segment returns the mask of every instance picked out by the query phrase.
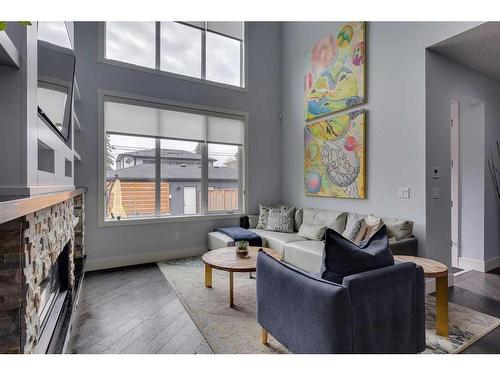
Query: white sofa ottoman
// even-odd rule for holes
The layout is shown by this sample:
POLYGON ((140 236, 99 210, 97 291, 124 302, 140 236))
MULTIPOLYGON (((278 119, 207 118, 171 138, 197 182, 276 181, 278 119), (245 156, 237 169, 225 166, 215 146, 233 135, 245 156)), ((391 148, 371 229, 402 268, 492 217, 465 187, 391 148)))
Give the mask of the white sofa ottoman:
POLYGON ((234 240, 230 237, 220 232, 214 232, 216 231, 208 233, 208 249, 210 250, 214 250, 220 248, 234 246, 235 244, 234 240))

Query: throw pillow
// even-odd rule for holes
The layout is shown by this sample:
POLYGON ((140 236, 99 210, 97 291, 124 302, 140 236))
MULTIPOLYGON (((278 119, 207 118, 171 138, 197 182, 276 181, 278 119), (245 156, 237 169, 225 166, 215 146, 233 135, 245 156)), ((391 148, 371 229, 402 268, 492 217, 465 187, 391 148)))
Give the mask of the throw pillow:
POLYGON ((356 220, 349 222, 349 220, 346 228, 342 234, 345 238, 358 245, 363 239, 367 228, 366 223, 364 218, 360 218, 356 220))
POLYGON ((309 224, 303 223, 300 227, 299 231, 297 234, 298 236, 303 237, 310 240, 323 240, 325 231, 326 230, 326 226, 321 224, 309 224))
POLYGON ((255 229, 257 227, 259 218, 259 215, 248 215, 249 223, 249 228, 251 229, 255 229))
POLYGON ((266 229, 268 221, 268 219, 269 211, 270 207, 259 204, 259 215, 258 222, 256 228, 257 229, 266 229))
POLYGON ((336 283, 341 284, 344 277, 350 275, 388 266, 394 264, 394 259, 391 251, 389 247, 387 229, 384 224, 368 241, 365 241, 359 246, 351 242, 334 230, 327 229, 322 271, 322 278, 336 283))
POLYGON ((268 220, 267 225, 265 229, 270 231, 274 231, 288 233, 294 233, 294 227, 295 207, 284 207, 282 208, 269 208, 268 220))
POLYGON ((365 241, 371 238, 384 224, 382 218, 371 215, 368 215, 365 219, 366 227, 366 231, 364 237, 363 236, 363 241, 365 241))
POLYGON ((295 212, 295 231, 298 232, 303 222, 303 210, 302 208, 298 208, 295 212))

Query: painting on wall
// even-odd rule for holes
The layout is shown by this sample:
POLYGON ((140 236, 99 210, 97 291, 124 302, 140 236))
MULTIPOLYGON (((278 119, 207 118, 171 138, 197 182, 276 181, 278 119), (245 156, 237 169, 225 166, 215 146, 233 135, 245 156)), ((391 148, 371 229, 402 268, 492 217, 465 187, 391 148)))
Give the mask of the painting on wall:
POLYGON ((365 148, 365 110, 357 110, 309 124, 304 127, 304 172, 305 194, 309 196, 345 198, 366 199, 365 169, 366 165, 365 148))
POLYGON ((304 82, 306 122, 311 120, 364 103, 365 99, 365 22, 351 22, 342 25, 332 34, 325 37, 315 44, 307 57, 307 71, 304 82))

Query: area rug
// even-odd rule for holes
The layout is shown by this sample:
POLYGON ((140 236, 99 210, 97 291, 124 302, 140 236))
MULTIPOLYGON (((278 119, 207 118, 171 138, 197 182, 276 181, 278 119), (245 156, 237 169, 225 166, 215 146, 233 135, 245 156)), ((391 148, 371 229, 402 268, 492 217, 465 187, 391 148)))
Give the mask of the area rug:
MULTIPOLYGON (((200 257, 194 257, 158 263, 159 268, 170 283, 193 320, 215 353, 249 354, 264 353, 271 354, 288 353, 287 349, 269 335, 269 346, 260 344, 260 327, 255 319, 256 313, 255 279, 251 279, 248 273, 235 273, 234 280, 234 308, 230 308, 228 299, 229 277, 227 272, 213 270, 212 288, 204 288, 204 268, 200 257)), ((426 342, 427 348, 424 353, 433 354, 445 354, 458 353, 500 325, 499 319, 453 303, 449 303, 449 337, 445 338, 435 334, 435 298, 431 296, 426 296, 426 342)))

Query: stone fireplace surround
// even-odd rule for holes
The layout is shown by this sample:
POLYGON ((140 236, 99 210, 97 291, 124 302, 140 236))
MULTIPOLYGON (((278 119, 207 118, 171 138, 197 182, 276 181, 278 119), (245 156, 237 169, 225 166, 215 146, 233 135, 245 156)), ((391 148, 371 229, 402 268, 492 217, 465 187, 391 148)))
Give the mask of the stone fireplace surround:
POLYGON ((46 353, 50 342, 50 351, 61 350, 71 328, 71 320, 78 298, 84 267, 84 195, 82 189, 69 192, 53 194, 48 200, 41 197, 24 199, 0 203, 0 219, 8 219, 16 213, 8 207, 17 202, 21 202, 20 206, 24 207, 23 215, 6 222, 0 221, 0 353, 46 353), (68 291, 65 302, 57 321, 58 337, 53 337, 49 331, 49 340, 40 344, 41 307, 40 302, 41 284, 67 244, 68 291), (42 204, 32 204, 34 211, 29 212, 29 199, 42 204), (79 265, 77 274, 75 274, 75 262, 79 265), (53 341, 61 341, 55 345, 53 341))

